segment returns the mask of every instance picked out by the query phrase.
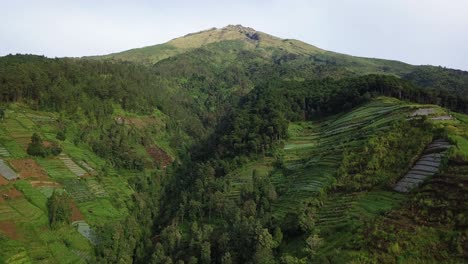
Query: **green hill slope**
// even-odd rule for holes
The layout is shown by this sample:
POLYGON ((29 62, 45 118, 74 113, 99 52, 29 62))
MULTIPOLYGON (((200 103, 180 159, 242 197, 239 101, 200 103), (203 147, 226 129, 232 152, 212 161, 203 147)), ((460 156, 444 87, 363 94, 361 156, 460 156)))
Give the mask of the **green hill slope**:
MULTIPOLYGON (((280 153, 281 165, 270 158, 266 158, 228 174, 231 185, 228 197, 235 200, 240 199, 244 188, 252 184, 252 176, 266 178, 275 186, 277 197, 272 203, 273 218, 279 223, 283 232, 283 243, 279 248, 280 253, 301 258, 306 257, 306 233, 312 232, 320 237, 322 242, 314 254, 315 263, 361 261, 368 263, 381 262, 391 262, 398 259, 406 263, 417 261, 440 261, 449 263, 456 258, 461 260, 466 251, 443 241, 443 236, 466 238, 463 232, 465 210, 457 207, 440 207, 444 203, 457 204, 455 200, 464 198, 456 194, 442 194, 442 189, 455 187, 452 182, 465 182, 464 167, 455 161, 462 157, 458 153, 467 151, 463 138, 453 142, 458 150, 445 154, 445 159, 454 160, 422 187, 409 194, 400 194, 392 189, 395 184, 411 167, 431 140, 443 135, 451 137, 465 133, 466 125, 462 114, 459 119, 439 121, 439 116, 447 116, 446 110, 433 105, 410 104, 389 98, 380 98, 351 111, 318 121, 290 123, 288 131, 290 136, 280 153), (428 253, 424 248, 424 234, 419 233, 421 241, 415 238, 407 242, 403 241, 409 229, 421 225, 432 243, 440 243, 442 251, 428 253), (391 232, 385 223, 397 221, 406 228, 398 231, 397 237, 390 239, 382 233, 372 233, 380 243, 362 249, 364 243, 374 243, 367 235, 369 225, 376 230, 391 232), (434 109, 423 124, 421 119, 409 119, 417 109, 434 109), (434 223, 438 209, 451 216, 441 216, 446 222, 457 227, 450 228, 434 223), (402 248, 397 251, 385 250, 384 243, 411 245, 412 251, 402 248), (418 202, 416 213, 408 208, 418 202), (412 219, 408 220, 394 219, 395 215, 412 219), (430 194, 431 188, 438 188, 437 194, 430 194), (425 202, 419 197, 430 195, 425 202)), ((458 247, 463 247, 467 244, 461 240, 458 247)), ((461 183, 459 193, 465 187, 461 183)))
MULTIPOLYGON (((34 111, 20 104, 12 104, 5 110, 5 115, 0 124, 1 172, 6 167, 11 168, 20 179, 8 180, 0 174, 0 257, 7 263, 86 263, 94 259, 93 242, 87 236, 80 234, 73 224, 81 221, 91 228, 94 234, 104 226, 120 222, 129 217, 129 210, 132 206, 135 193, 132 183, 143 175, 154 175, 158 167, 167 166, 172 160, 172 151, 165 141, 165 137, 162 133, 154 142, 153 149, 158 149, 157 155, 144 149, 136 150, 146 157, 144 171, 119 169, 109 164, 109 160, 99 156, 86 144, 73 142, 74 135, 80 134, 80 127, 71 120, 66 119, 53 112, 34 111), (50 228, 47 201, 53 192, 67 192, 71 198, 72 212, 70 223, 61 225, 57 228, 50 228), (34 132, 39 134, 45 142, 57 142, 63 150, 59 156, 38 157, 28 155, 26 150, 34 132), (67 126, 66 139, 61 141, 56 138, 63 126, 67 126)), ((150 117, 133 115, 117 108, 115 115, 123 120, 121 126, 126 126, 141 130, 148 128, 157 129, 165 124, 158 123, 150 117)), ((165 122, 163 117, 159 122, 165 122)))

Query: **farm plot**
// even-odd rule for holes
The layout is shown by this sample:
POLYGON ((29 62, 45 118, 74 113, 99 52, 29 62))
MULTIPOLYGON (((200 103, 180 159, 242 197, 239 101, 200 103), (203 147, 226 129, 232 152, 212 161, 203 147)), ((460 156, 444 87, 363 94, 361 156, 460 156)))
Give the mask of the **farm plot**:
POLYGON ((85 221, 76 221, 72 223, 72 226, 75 227, 80 234, 87 239, 93 244, 95 244, 97 243, 97 239, 94 232, 90 227, 85 221))
POLYGON ((74 200, 79 203, 81 202, 85 202, 93 200, 96 198, 92 192, 89 189, 87 185, 83 180, 77 179, 64 179, 63 178, 62 183, 66 191, 70 194, 73 199, 74 200))
POLYGON ((441 159, 444 154, 444 151, 451 147, 450 143, 443 139, 437 139, 427 146, 424 153, 416 163, 396 185, 395 184, 394 190, 398 192, 406 193, 419 186, 429 177, 435 175, 439 170, 441 163, 441 159))
POLYGON ((323 246, 318 250, 319 254, 333 254, 337 248, 344 250, 357 239, 355 230, 362 229, 366 223, 385 213, 400 207, 406 197, 401 194, 389 191, 377 190, 367 192, 351 193, 334 193, 330 195, 319 210, 317 216, 316 226, 319 230, 320 234, 326 241, 323 246))
POLYGON ((0 156, 5 157, 10 157, 11 155, 10 153, 4 146, 0 145, 0 156))
POLYGON ((59 159, 64 163, 67 168, 77 176, 80 177, 82 177, 88 173, 85 170, 79 166, 71 159, 66 155, 62 153, 62 154, 59 155, 59 159))
POLYGON ((24 115, 30 119, 30 120, 38 125, 42 125, 48 123, 53 123, 57 121, 58 120, 54 117, 49 115, 42 114, 44 115, 40 115, 32 113, 27 113, 24 115))
POLYGON ((18 172, 20 178, 24 179, 27 178, 33 178, 39 180, 48 180, 48 177, 46 172, 39 166, 35 160, 31 159, 13 159, 15 160, 10 160, 10 163, 14 169, 18 172))
POLYGON ((325 201, 322 207, 320 208, 316 225, 321 231, 323 231, 330 228, 334 229, 347 224, 351 220, 351 216, 347 213, 355 203, 359 194, 357 193, 344 193, 342 194, 335 194, 325 201))
MULTIPOLYGON (((290 139, 285 146, 284 151, 285 170, 273 173, 271 180, 275 185, 280 195, 278 199, 274 204, 276 217, 281 218, 288 212, 299 209, 302 202, 317 195, 321 191, 332 185, 335 180, 335 175, 342 158, 342 153, 346 150, 351 151, 377 131, 389 128, 389 124, 396 120, 404 120, 410 108, 398 101, 382 98, 360 107, 348 113, 337 117, 333 117, 316 124, 305 122, 292 124, 292 131, 290 139)), ((335 212, 338 208, 330 208, 329 212, 324 210, 323 217, 318 221, 322 224, 337 223, 343 219, 332 219, 332 213, 338 216, 341 212, 335 212)), ((352 205, 344 203, 353 200, 344 197, 342 202, 338 200, 341 210, 352 205)))
POLYGON ((253 173, 260 177, 267 177, 273 168, 272 164, 273 160, 270 158, 265 158, 259 162, 253 162, 246 165, 241 169, 234 172, 226 176, 231 179, 230 190, 228 197, 236 200, 239 196, 241 188, 244 184, 252 180, 253 173))
POLYGON ((60 159, 50 158, 40 158, 42 159, 37 159, 37 161, 41 167, 45 170, 50 177, 58 181, 65 179, 75 179, 77 176, 68 169, 64 163, 60 159))
POLYGON ((86 183, 87 183, 89 189, 95 196, 100 198, 105 197, 109 197, 104 189, 96 180, 92 179, 87 179, 86 183))
POLYGON ((95 174, 96 172, 91 166, 84 161, 80 161, 79 163, 85 170, 91 174, 95 174))
POLYGON ((31 140, 31 134, 32 136, 31 130, 22 125, 18 120, 14 119, 6 119, 4 122, 5 127, 10 137, 11 137, 24 149, 26 149, 31 140))
POLYGON ((0 144, 1 148, 0 149, 3 149, 2 152, 1 156, 5 158, 19 158, 27 156, 25 149, 20 145, 11 137, 8 135, 6 135, 4 130, 0 128, 0 144))
POLYGON ((19 178, 15 171, 12 170, 4 160, 0 159, 0 175, 4 177, 5 179, 10 180, 8 181, 14 180, 19 178))

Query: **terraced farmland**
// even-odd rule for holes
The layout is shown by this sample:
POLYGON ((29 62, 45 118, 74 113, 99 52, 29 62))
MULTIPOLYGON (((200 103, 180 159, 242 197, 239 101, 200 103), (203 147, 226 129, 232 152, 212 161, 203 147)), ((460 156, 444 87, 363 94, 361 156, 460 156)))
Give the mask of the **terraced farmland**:
POLYGON ((132 191, 127 182, 127 178, 119 177, 117 172, 109 168, 104 175, 99 169, 106 163, 84 146, 77 146, 72 142, 66 140, 60 142, 64 153, 58 157, 52 157, 40 158, 27 155, 26 150, 33 132, 37 132, 46 140, 54 140, 58 130, 56 119, 53 115, 21 108, 21 106, 12 106, 14 111, 8 110, 7 116, 0 124, 0 179, 0 248, 0 262, 5 261, 9 263, 85 263, 92 254, 91 244, 95 241, 91 238, 93 226, 122 219, 128 212, 125 206, 129 199, 132 191), (73 214, 79 215, 83 222, 87 229, 80 224, 80 228, 66 225, 57 230, 50 229, 47 214, 47 198, 51 196, 54 191, 65 191, 70 194, 75 205, 73 214), (7 182, 6 178, 17 179, 18 173, 21 179, 7 182), (84 237, 79 233, 88 234, 84 237))
POLYGON ((10 157, 11 154, 10 153, 4 146, 0 146, 0 156, 3 157, 10 157))
POLYGON ((65 154, 61 153, 59 156, 59 159, 62 160, 66 167, 77 176, 80 177, 81 177, 88 173, 82 168, 79 166, 71 159, 65 154))
POLYGON ((437 139, 427 146, 424 153, 411 169, 407 173, 399 182, 395 185, 394 190, 400 192, 408 192, 422 184, 426 178, 434 175, 438 172, 441 165, 441 160, 446 150, 451 147, 450 143, 443 139, 437 139))
POLYGON ((335 116, 319 122, 303 122, 290 125, 290 138, 286 143, 284 149, 285 170, 273 172, 272 181, 280 192, 280 196, 274 207, 276 216, 280 218, 290 211, 298 210, 303 202, 318 195, 320 191, 324 190, 334 183, 338 167, 344 150, 351 150, 377 131, 388 129, 391 123, 398 120, 404 120, 411 110, 409 106, 399 101, 387 98, 382 98, 357 108, 350 112, 340 116, 335 116))
POLYGON ((4 160, 0 159, 0 175, 7 179, 8 181, 14 180, 19 178, 16 172, 11 169, 10 167, 4 160))

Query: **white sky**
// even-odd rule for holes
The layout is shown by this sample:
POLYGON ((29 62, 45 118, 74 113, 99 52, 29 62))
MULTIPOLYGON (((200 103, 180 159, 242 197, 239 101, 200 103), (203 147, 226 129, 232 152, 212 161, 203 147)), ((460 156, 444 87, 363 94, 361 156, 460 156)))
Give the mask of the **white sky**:
POLYGON ((231 24, 240 24, 283 38, 295 38, 325 49, 353 55, 399 60, 413 64, 430 64, 468 70, 468 0, 308 0, 271 1, 235 0, 228 1, 218 0, 193 1, 121 0, 0 0, 0 56, 12 53, 42 54, 50 57, 81 56, 112 53, 138 47, 158 44, 186 34, 213 27, 221 27, 231 24))

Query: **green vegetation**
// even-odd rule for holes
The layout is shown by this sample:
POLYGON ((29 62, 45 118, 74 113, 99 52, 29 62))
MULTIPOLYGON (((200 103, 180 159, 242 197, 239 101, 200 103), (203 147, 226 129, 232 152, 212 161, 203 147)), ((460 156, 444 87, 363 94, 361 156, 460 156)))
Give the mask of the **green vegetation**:
POLYGON ((71 219, 72 210, 70 205, 71 201, 70 197, 65 193, 53 192, 53 194, 48 198, 47 203, 48 213, 50 226, 53 228, 57 228, 61 224, 66 223, 64 224, 69 224, 71 219))
POLYGON ((15 182, 0 178, 0 262, 17 263, 461 263, 468 259, 466 223, 468 136, 466 72, 427 66, 417 67, 398 62, 354 57, 326 51, 295 40, 283 40, 242 26, 229 26, 188 35, 165 44, 106 56, 83 59, 52 59, 29 55, 11 55, 0 58, 0 155, 3 163, 20 176, 15 182), (409 193, 396 193, 393 188, 434 140, 449 140, 454 146, 443 153, 441 171, 409 193))
POLYGON ((56 156, 61 153, 62 149, 54 142, 49 146, 45 147, 43 142, 40 136, 36 133, 34 133, 31 138, 31 143, 28 144, 27 151, 28 154, 34 156, 45 157, 49 155, 53 155, 56 156))

